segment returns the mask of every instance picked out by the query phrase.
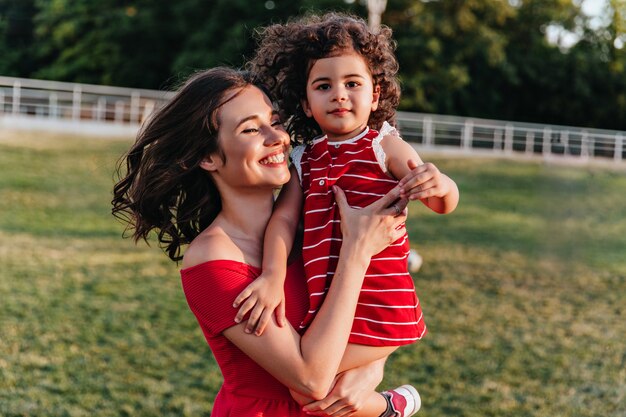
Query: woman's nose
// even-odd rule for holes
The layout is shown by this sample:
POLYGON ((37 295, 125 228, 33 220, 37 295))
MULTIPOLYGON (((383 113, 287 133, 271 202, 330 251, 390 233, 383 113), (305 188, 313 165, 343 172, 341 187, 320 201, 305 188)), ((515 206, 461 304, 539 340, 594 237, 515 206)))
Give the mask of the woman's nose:
POLYGON ((271 128, 265 137, 265 142, 266 146, 271 146, 279 144, 289 144, 289 136, 287 132, 281 128, 279 129, 271 128))

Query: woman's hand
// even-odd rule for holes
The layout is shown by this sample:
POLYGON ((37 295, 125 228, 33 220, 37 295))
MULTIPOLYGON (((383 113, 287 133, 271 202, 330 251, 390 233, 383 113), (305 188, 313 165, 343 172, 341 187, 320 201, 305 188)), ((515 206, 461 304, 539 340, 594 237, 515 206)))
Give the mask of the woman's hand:
POLYGON ((406 211, 407 199, 400 199, 400 190, 397 186, 375 202, 361 209, 350 208, 344 193, 339 187, 334 186, 335 199, 341 216, 341 229, 343 237, 342 246, 356 244, 364 251, 364 256, 371 257, 377 254, 405 234, 405 229, 397 229, 406 219, 406 211))
POLYGON ((324 399, 310 403, 303 407, 303 411, 310 415, 317 416, 324 416, 343 417, 351 415, 361 410, 367 399, 381 382, 383 377, 384 370, 385 358, 364 365, 341 373, 335 379, 332 389, 324 399))

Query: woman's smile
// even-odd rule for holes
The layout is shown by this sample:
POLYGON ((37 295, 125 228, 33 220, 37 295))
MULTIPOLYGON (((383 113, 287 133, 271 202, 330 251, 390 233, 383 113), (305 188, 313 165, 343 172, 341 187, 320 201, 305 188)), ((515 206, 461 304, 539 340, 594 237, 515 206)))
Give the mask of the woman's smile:
POLYGON ((286 161, 285 154, 282 150, 281 152, 277 152, 270 155, 261 160, 260 163, 263 165, 277 166, 286 164, 286 161))
POLYGON ((221 123, 218 141, 226 158, 221 163, 216 173, 224 183, 236 187, 255 187, 265 184, 271 187, 277 187, 284 184, 289 180, 290 176, 287 164, 286 152, 288 152, 290 139, 281 122, 280 117, 267 96, 258 88, 254 86, 248 86, 239 92, 221 107, 219 117, 221 123))

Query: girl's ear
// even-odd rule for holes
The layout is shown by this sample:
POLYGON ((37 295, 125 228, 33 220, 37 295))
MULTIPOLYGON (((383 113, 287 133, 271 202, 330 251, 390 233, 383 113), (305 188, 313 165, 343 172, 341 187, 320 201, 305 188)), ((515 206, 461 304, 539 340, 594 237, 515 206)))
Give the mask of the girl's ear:
POLYGON ((199 167, 209 172, 213 172, 223 165, 223 162, 221 158, 216 154, 210 154, 201 161, 199 167))
POLYGON ((373 94, 371 111, 376 111, 378 107, 380 95, 380 87, 379 85, 375 85, 374 87, 373 94))
POLYGON ((308 102, 306 99, 302 99, 304 100, 301 100, 301 105, 304 112, 307 117, 312 117, 312 113, 308 102))

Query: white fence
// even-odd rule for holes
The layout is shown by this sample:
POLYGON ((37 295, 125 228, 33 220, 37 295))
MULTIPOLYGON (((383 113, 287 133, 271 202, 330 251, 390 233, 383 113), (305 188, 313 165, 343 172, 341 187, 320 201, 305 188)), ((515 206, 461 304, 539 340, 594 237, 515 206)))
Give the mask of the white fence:
POLYGON ((398 125, 405 140, 420 143, 422 148, 454 151, 471 154, 490 154, 512 156, 540 156, 547 159, 552 158, 575 159, 580 161, 597 160, 611 160, 618 163, 626 163, 626 150, 624 146, 626 132, 565 126, 536 124, 416 113, 398 112, 398 125))
MULTIPOLYGON (((626 151, 624 144, 626 132, 550 125, 545 125, 417 113, 399 112, 397 117, 398 125, 404 138, 419 145, 420 149, 432 151, 451 151, 467 154, 498 155, 572 159, 580 161, 598 160, 611 161, 622 164, 626 162, 626 151)), ((0 76, 0 128, 29 129, 40 129, 63 132, 109 136, 115 135, 132 137, 148 115, 172 97, 172 92, 35 80, 0 76)))
POLYGON ((0 128, 33 129, 46 129, 66 132, 130 136, 134 135, 141 123, 153 110, 167 101, 174 93, 161 91, 48 81, 7 77, 0 76, 0 128))

